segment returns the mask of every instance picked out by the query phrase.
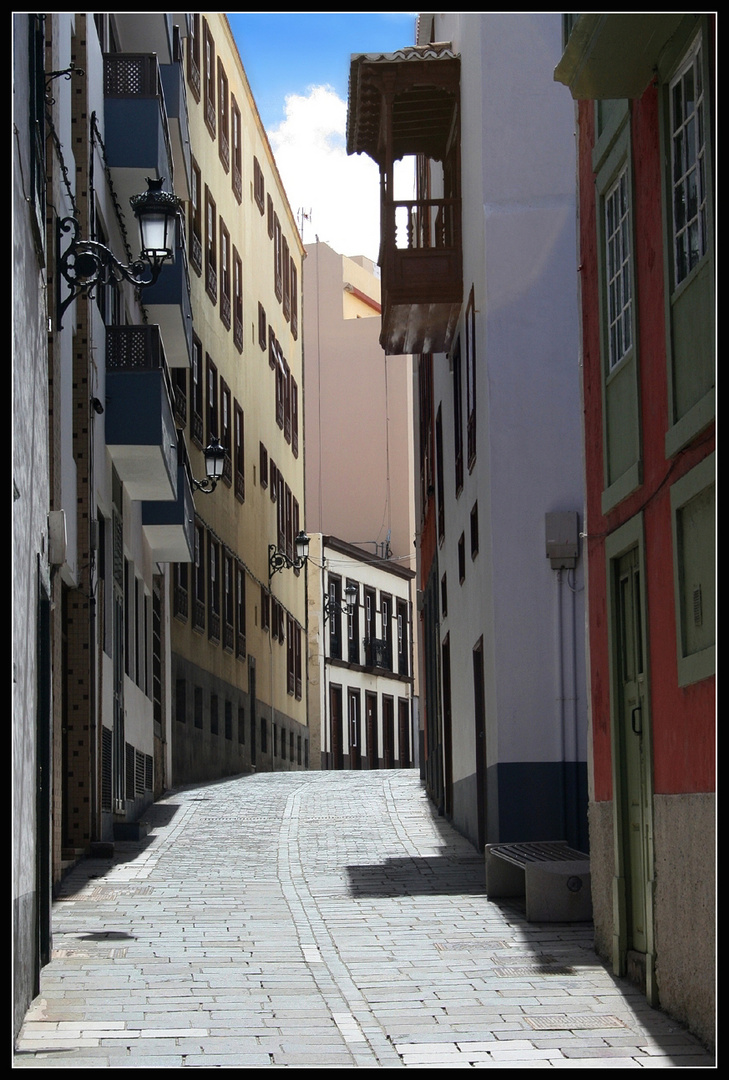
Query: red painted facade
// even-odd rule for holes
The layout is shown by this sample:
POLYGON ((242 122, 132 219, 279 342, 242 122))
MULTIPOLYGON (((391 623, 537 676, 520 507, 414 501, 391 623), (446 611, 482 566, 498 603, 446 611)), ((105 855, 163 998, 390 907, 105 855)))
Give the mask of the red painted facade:
POLYGON ((591 156, 595 140, 594 101, 579 102, 579 161, 581 273, 583 316, 584 413, 589 582, 589 631, 595 801, 612 799, 610 692, 607 579, 605 537, 642 510, 645 532, 646 604, 653 756, 653 784, 656 795, 715 791, 715 681, 714 676, 682 688, 678 684, 670 486, 714 450, 715 433, 713 424, 674 458, 667 458, 665 450, 668 410, 662 207, 660 147, 657 89, 651 84, 641 98, 631 102, 635 256, 637 283, 643 483, 606 516, 600 510, 603 487, 602 402, 596 193, 591 156))

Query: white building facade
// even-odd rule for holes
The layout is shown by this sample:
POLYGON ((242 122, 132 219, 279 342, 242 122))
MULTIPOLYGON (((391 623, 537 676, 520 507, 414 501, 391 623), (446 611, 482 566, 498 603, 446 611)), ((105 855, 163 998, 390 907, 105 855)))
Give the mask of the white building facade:
POLYGON ((550 13, 421 13, 416 44, 392 54, 352 58, 347 150, 367 153, 380 163, 382 183, 382 345, 388 353, 416 354, 418 389, 418 575, 425 782, 432 799, 479 850, 486 842, 564 839, 584 849, 587 843, 586 722, 583 577, 579 533, 582 527, 582 455, 578 359, 574 117, 553 82, 553 67, 561 52, 561 17, 550 13), (411 156, 418 190, 412 202, 397 201, 392 180, 395 163, 411 156))
POLYGON ((332 536, 311 534, 307 572, 309 647, 309 712, 312 768, 345 769, 411 768, 416 762, 417 746, 413 707, 412 588, 415 573, 393 561, 383 560, 332 536), (319 737, 318 756, 314 741, 319 737))

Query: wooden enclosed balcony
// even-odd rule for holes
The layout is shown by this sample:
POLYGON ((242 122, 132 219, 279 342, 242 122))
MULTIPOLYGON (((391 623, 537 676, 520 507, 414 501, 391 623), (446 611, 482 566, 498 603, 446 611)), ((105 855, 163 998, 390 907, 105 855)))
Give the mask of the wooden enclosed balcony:
POLYGON ((381 344, 387 354, 446 351, 451 345, 463 298, 460 181, 460 136, 459 132, 460 60, 446 44, 402 49, 395 53, 355 55, 351 60, 347 141, 348 153, 366 153, 379 164, 381 177, 381 236, 380 251, 382 310, 381 344), (413 201, 395 198, 394 164, 406 156, 417 156, 425 162, 418 176, 430 176, 428 161, 439 162, 436 185, 443 191, 419 190, 413 201))

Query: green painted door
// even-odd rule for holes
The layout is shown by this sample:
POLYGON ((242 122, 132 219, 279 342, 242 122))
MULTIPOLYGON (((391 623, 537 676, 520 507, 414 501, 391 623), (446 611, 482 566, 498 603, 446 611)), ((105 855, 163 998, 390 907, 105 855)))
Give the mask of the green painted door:
POLYGON ((625 887, 625 941, 627 949, 644 954, 648 951, 647 904, 647 843, 648 797, 645 725, 647 720, 645 691, 639 557, 637 547, 618 560, 617 571, 619 693, 620 819, 622 830, 622 858, 625 887))

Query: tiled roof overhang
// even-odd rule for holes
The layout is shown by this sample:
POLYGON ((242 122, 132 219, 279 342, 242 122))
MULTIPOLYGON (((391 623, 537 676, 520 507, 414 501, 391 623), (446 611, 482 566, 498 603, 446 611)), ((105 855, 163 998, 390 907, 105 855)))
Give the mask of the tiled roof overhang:
POLYGON ((413 46, 391 53, 355 54, 351 56, 347 127, 347 154, 365 153, 380 164, 384 163, 385 147, 382 119, 383 96, 386 92, 393 95, 391 139, 392 158, 396 160, 408 154, 422 153, 437 159, 442 158, 454 118, 459 94, 460 57, 451 50, 449 44, 435 44, 426 46, 413 46))

